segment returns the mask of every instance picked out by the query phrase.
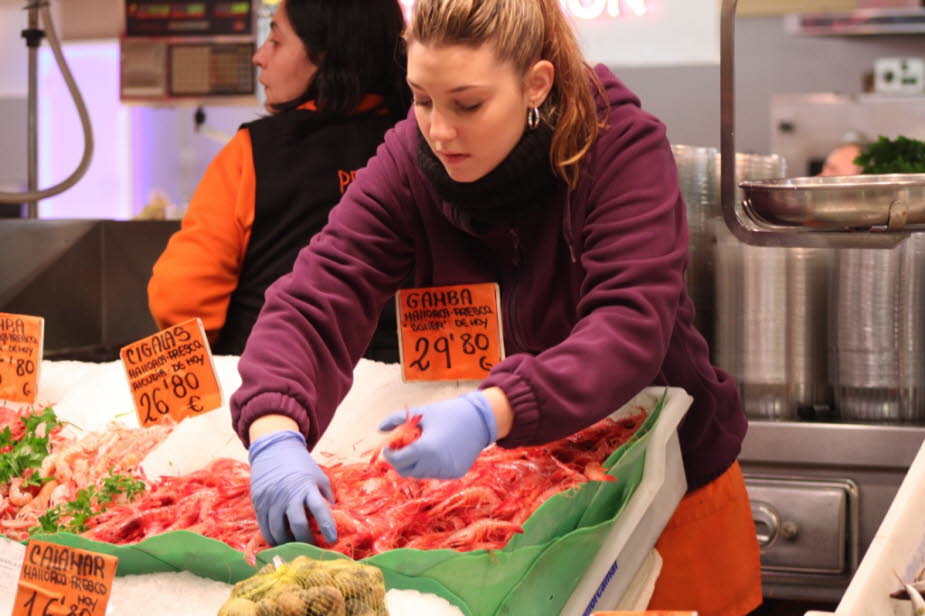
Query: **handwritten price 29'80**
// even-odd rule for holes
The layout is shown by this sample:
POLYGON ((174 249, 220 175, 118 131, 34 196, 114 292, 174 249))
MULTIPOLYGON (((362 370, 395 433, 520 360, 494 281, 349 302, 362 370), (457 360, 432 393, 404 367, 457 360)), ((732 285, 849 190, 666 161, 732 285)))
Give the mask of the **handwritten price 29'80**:
MULTIPOLYGON (((409 365, 417 368, 422 372, 428 371, 431 366, 430 355, 442 355, 447 370, 452 368, 452 358, 454 350, 467 355, 472 355, 489 350, 490 340, 485 334, 479 333, 473 334, 465 333, 458 336, 451 333, 447 335, 435 338, 432 343, 428 337, 419 337, 416 341, 414 347, 417 356, 409 365)), ((479 366, 487 372, 492 368, 492 364, 486 355, 482 355, 479 359, 479 366)))
MULTIPOLYGON (((164 396, 171 395, 175 400, 184 401, 191 392, 199 388, 200 383, 198 377, 192 373, 187 373, 182 376, 175 374, 168 379, 162 380, 164 396)), ((170 414, 170 405, 161 396, 161 387, 155 387, 140 396, 139 402, 145 412, 144 424, 146 425, 157 420, 155 413, 162 415, 170 414)), ((186 405, 192 412, 200 412, 204 409, 199 405, 200 397, 195 395, 190 395, 186 405)))

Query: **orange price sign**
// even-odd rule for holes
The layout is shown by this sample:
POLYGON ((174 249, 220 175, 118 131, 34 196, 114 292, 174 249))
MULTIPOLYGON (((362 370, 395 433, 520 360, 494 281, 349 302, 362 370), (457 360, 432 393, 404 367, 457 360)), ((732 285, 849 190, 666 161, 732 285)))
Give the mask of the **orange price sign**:
POLYGON ((645 610, 641 611, 603 611, 593 612, 591 616, 698 616, 698 612, 694 611, 662 610, 645 610))
POLYGON ((118 562, 118 557, 31 539, 27 545, 11 616, 104 616, 118 562))
POLYGON ((499 287, 494 282, 473 284, 399 290, 397 294, 398 319, 402 373, 404 381, 425 380, 479 380, 485 378, 493 366, 504 357, 503 341, 500 314, 499 287))
POLYGON ((5 313, 0 312, 0 400, 22 402, 30 404, 35 401, 38 377, 43 347, 44 319, 39 317, 5 313))
POLYGON ((196 318, 173 326, 122 348, 120 354, 133 397, 140 424, 144 427, 172 421, 179 422, 191 415, 197 415, 220 407, 222 403, 222 393, 215 372, 211 351, 200 320, 196 318))

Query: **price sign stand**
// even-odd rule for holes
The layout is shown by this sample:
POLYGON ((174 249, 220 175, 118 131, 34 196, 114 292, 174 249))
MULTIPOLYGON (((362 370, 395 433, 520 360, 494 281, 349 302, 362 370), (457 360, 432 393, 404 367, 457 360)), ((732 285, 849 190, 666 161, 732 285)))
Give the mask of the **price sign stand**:
POLYGON ((222 393, 216 376, 210 348, 200 319, 196 318, 171 327, 122 348, 120 354, 132 394, 140 424, 144 427, 172 421, 179 422, 191 415, 198 415, 222 406, 222 393))
POLYGON ((31 404, 35 402, 39 372, 43 349, 44 319, 40 317, 21 315, 0 312, 0 400, 31 404))
POLYGON ((118 561, 117 557, 31 539, 27 545, 13 606, 12 616, 104 616, 110 595, 118 561))
POLYGON ((493 366, 504 358, 503 338, 500 314, 500 290, 496 283, 473 284, 400 290, 397 294, 399 344, 401 359, 403 381, 427 380, 480 380, 486 377, 493 366))

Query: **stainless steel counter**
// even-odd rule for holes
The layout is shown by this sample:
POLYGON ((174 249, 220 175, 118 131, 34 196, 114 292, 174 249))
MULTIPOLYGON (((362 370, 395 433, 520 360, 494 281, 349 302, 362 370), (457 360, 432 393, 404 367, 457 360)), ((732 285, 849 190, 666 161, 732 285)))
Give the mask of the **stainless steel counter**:
POLYGON ((760 536, 768 518, 783 528, 762 551, 764 595, 771 598, 837 601, 845 590, 858 563, 872 540, 925 436, 925 426, 898 426, 855 424, 752 421, 740 457, 752 501, 760 536), (821 551, 829 548, 832 536, 839 539, 831 557, 822 561, 840 563, 823 573, 817 569, 821 551), (756 500, 766 504, 771 518, 756 510, 756 500))
POLYGON ((179 225, 179 221, 45 220, 0 220, 0 311, 34 315, 45 317, 45 358, 81 359, 77 356, 55 357, 55 353, 62 350, 103 349, 112 356, 88 361, 108 361, 116 358, 119 346, 153 333, 156 328, 148 310, 146 288, 153 264, 179 225))

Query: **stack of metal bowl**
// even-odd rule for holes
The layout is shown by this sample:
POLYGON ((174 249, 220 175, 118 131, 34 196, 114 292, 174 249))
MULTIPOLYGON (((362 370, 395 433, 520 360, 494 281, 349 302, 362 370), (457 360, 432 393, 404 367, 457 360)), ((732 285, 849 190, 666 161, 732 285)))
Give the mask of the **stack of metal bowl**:
POLYGON ((925 235, 913 234, 893 249, 845 249, 838 252, 832 295, 833 306, 832 335, 833 379, 836 409, 845 420, 885 423, 904 422, 920 422, 925 419, 925 279, 925 235))

